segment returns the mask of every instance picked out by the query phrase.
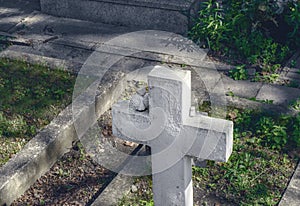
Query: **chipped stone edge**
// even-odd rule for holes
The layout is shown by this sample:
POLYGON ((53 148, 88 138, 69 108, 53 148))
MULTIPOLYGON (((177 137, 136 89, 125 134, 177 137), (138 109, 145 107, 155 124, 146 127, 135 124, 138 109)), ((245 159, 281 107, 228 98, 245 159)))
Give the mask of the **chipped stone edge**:
POLYGON ((300 205, 300 184, 300 161, 290 181, 288 186, 281 199, 278 205, 281 206, 296 206, 300 205))
MULTIPOLYGON (((9 205, 26 191, 33 183, 50 169, 58 159, 59 159, 72 148, 73 142, 78 140, 75 124, 87 118, 86 114, 91 114, 91 112, 95 112, 97 118, 110 108, 113 103, 125 89, 125 78, 120 78, 116 80, 116 84, 113 84, 106 88, 105 94, 98 97, 93 100, 86 101, 76 115, 76 118, 73 118, 72 109, 72 103, 68 106, 48 125, 44 128, 32 139, 26 144, 24 148, 0 168, 0 205, 9 205)), ((78 96, 75 100, 83 98, 87 95, 88 89, 82 95, 78 96)))

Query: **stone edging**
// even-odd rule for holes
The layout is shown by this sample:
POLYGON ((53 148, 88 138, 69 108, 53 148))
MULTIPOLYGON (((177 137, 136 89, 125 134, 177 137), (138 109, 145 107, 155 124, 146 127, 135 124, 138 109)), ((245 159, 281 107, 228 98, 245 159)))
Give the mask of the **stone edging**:
POLYGON ((300 165, 300 161, 293 175, 292 179, 291 179, 287 188, 279 204, 277 205, 282 206, 299 206, 300 204, 300 165))

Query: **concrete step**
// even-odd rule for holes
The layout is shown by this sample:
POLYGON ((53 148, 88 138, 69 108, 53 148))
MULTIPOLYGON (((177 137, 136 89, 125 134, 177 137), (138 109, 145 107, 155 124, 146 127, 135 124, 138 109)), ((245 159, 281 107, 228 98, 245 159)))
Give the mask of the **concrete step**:
POLYGON ((168 31, 183 34, 187 34, 188 30, 192 23, 193 17, 195 17, 198 11, 201 0, 124 0, 41 0, 41 10, 45 13, 58 16, 78 19, 104 23, 117 25, 121 25, 133 27, 137 27, 143 29, 151 29, 168 31))

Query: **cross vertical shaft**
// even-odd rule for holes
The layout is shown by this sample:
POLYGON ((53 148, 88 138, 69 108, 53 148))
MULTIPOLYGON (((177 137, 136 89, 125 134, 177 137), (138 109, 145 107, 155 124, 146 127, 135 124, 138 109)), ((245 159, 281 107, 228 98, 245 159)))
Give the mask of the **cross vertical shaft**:
POLYGON ((148 74, 149 96, 149 111, 129 114, 129 101, 120 102, 113 106, 112 112, 113 118, 113 133, 120 138, 144 144, 151 146, 152 172, 154 200, 155 205, 160 206, 178 205, 179 206, 193 206, 192 170, 191 159, 193 157, 218 161, 227 161, 232 151, 233 134, 233 123, 229 121, 203 116, 190 116, 191 98, 191 71, 173 70, 163 67, 157 66, 148 74), (134 121, 134 127, 131 121, 134 121), (149 126, 145 128, 145 124, 149 126))

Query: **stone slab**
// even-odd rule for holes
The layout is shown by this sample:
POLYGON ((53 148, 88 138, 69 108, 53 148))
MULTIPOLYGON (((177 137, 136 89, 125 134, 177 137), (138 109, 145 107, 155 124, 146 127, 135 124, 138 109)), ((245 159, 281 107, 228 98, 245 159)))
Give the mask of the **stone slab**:
POLYGON ((279 204, 279 206, 299 206, 300 204, 300 163, 299 163, 287 188, 279 204))
POLYGON ((35 10, 40 10, 40 7, 39 0, 13 0, 15 1, 7 0, 0 0, 0 31, 4 31, 7 32, 27 17, 35 10))
POLYGON ((264 112, 271 113, 277 116, 284 115, 297 115, 298 113, 298 111, 285 107, 281 105, 269 104, 259 102, 250 100, 243 98, 227 96, 226 98, 227 104, 227 106, 243 109, 251 109, 264 112))
POLYGON ((26 18, 25 20, 12 30, 13 34, 20 37, 37 40, 44 42, 51 38, 55 37, 59 37, 59 39, 69 40, 79 45, 81 44, 87 47, 91 48, 96 43, 102 43, 112 38, 125 33, 132 31, 131 29, 124 27, 84 21, 73 19, 61 18, 55 17, 48 15, 43 14, 39 12, 35 12, 35 15, 29 18, 26 18))
POLYGON ((134 185, 135 181, 135 177, 129 175, 125 175, 126 171, 122 171, 122 168, 126 168, 126 166, 133 164, 129 161, 135 161, 135 159, 131 157, 136 156, 148 154, 145 148, 140 145, 134 148, 131 153, 132 156, 131 156, 121 164, 120 165, 120 173, 116 175, 112 181, 109 184, 100 194, 97 198, 92 204, 92 206, 113 206, 118 205, 119 201, 125 196, 129 194, 131 191, 132 185, 134 185))
POLYGON ((126 175, 118 174, 114 179, 96 199, 91 206, 114 206, 118 204, 118 201, 130 192, 131 187, 134 183, 134 178, 126 175))
POLYGON ((60 59, 42 56, 26 52, 16 51, 8 49, 1 52, 0 53, 0 57, 5 58, 21 60, 28 62, 32 64, 41 64, 53 69, 60 69, 69 71, 73 73, 78 73, 82 65, 82 63, 67 61, 60 59))
POLYGON ((130 1, 126 0, 111 1, 105 0, 92 0, 88 1, 78 0, 41 0, 41 10, 48 14, 64 17, 66 17, 117 25, 123 25, 133 27, 137 27, 146 29, 150 29, 170 31, 177 33, 186 34, 191 23, 193 15, 199 10, 199 0, 190 1, 182 0, 174 0, 170 1, 164 0, 159 1, 139 0, 130 1))
POLYGON ((285 77, 299 81, 300 79, 300 70, 296 71, 298 72, 288 72, 286 76, 285 77))
POLYGON ((236 81, 224 75, 222 75, 222 79, 226 92, 232 91, 235 96, 236 96, 244 98, 251 98, 256 97, 259 91, 263 85, 264 84, 260 82, 256 82, 244 81, 242 80, 236 81))
POLYGON ((268 84, 264 84, 266 85, 263 85, 256 97, 257 100, 273 100, 273 103, 276 104, 287 104, 292 101, 295 100, 300 97, 300 89, 293 88, 275 85, 268 84))

